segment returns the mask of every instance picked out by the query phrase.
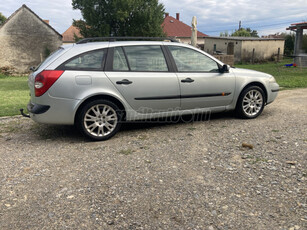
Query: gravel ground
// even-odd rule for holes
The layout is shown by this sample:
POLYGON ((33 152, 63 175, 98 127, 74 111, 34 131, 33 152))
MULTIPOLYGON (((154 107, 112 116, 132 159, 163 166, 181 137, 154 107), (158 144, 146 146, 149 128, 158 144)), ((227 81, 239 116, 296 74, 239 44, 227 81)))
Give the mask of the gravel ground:
POLYGON ((240 120, 227 113, 212 115, 210 120, 159 124, 126 124, 121 132, 109 141, 101 142, 88 142, 72 127, 40 125, 20 116, 0 119, 0 229, 189 229, 243 229, 283 229, 288 230, 307 229, 306 179, 307 173, 307 89, 281 91, 275 103, 266 107, 262 115, 255 120, 240 120), (242 147, 242 143, 246 143, 248 147, 242 147))

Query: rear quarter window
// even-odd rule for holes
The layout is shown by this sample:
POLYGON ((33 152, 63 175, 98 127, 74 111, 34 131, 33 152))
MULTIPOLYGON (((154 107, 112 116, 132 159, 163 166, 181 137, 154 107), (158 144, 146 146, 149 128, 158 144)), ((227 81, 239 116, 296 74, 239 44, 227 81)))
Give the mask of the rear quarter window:
POLYGON ((76 56, 70 59, 61 65, 56 69, 67 70, 102 70, 105 61, 106 55, 106 49, 99 49, 101 50, 96 50, 87 52, 76 56))

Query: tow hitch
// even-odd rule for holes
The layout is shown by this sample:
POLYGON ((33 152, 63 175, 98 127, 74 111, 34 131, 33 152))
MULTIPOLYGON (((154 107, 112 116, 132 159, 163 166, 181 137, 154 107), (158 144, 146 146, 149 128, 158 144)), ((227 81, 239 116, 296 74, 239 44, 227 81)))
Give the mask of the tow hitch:
POLYGON ((21 115, 25 117, 30 118, 30 115, 26 114, 22 111, 24 111, 24 109, 20 109, 20 111, 21 115))

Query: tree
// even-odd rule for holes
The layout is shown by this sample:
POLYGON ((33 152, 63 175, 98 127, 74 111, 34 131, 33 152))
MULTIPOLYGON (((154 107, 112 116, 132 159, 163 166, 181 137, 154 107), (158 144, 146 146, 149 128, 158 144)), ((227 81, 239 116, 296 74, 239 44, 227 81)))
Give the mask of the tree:
POLYGON ((0 25, 4 23, 6 21, 6 17, 1 13, 0 14, 0 25))
POLYGON ((231 36, 236 37, 259 37, 258 34, 259 33, 255 30, 251 30, 250 28, 240 28, 240 29, 235 31, 235 32, 231 34, 231 36))
POLYGON ((294 33, 289 33, 291 34, 282 33, 284 34, 281 34, 285 40, 284 50, 284 54, 287 55, 293 55, 294 49, 295 36, 294 33))
POLYGON ((78 27, 82 36, 85 37, 114 36, 130 36, 159 37, 164 35, 161 25, 164 19, 164 5, 159 3, 158 0, 111 0, 113 1, 105 0, 72 0, 73 9, 80 9, 84 20, 74 21, 74 26, 78 27))
POLYGON ((229 35, 228 31, 223 32, 225 33, 221 32, 220 33, 220 37, 229 37, 229 35))
POLYGON ((251 37, 259 37, 257 30, 252 30, 249 28, 247 28, 246 31, 250 33, 251 37))
POLYGON ((303 36, 302 49, 303 49, 306 54, 307 52, 307 36, 305 33, 303 36))

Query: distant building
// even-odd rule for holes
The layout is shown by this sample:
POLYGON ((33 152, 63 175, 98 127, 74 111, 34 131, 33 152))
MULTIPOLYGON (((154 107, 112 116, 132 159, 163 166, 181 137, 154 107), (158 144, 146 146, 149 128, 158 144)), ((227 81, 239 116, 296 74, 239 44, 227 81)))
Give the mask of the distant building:
MULTIPOLYGON (((164 20, 161 26, 162 26, 163 30, 167 37, 173 37, 179 40, 184 43, 191 43, 191 41, 192 27, 187 25, 179 20, 180 18, 180 14, 178 13, 176 14, 176 18, 172 17, 167 13, 166 12, 164 20)), ((74 43, 75 41, 75 35, 78 37, 82 37, 78 28, 72 25, 62 34, 63 38, 63 43, 74 43)), ((207 35, 203 33, 198 31, 198 45, 202 47, 203 48, 204 41, 204 37, 208 36, 207 35)))
MULTIPOLYGON (((191 42, 192 27, 180 21, 180 14, 176 12, 176 18, 172 17, 167 12, 165 15, 164 22, 162 23, 162 27, 165 34, 169 37, 174 37, 180 40, 180 42, 186 43, 190 44, 191 42)), ((197 33, 198 40, 197 38, 197 43, 199 46, 203 48, 204 41, 204 37, 209 36, 199 31, 197 33)), ((192 17, 191 20, 192 22, 192 17)))
POLYGON ((72 25, 62 34, 63 40, 62 38, 63 43, 67 44, 71 43, 75 43, 75 36, 79 37, 77 38, 82 38, 82 36, 80 32, 80 29, 72 25))
POLYGON ((265 36, 261 36, 261 38, 279 38, 283 39, 284 37, 282 34, 278 33, 274 34, 270 34, 265 36))
POLYGON ((279 58, 283 57, 284 49, 284 39, 278 38, 267 38, 245 37, 205 37, 205 45, 204 50, 211 54, 221 54, 234 55, 234 59, 235 63, 240 62, 260 62, 262 61, 276 59, 279 53, 279 58))
POLYGON ((62 36, 54 29, 50 26, 48 20, 43 20, 25 5, 21 5, 23 6, 13 13, 0 27, 0 67, 10 68, 15 73, 28 73, 31 66, 36 66, 48 56, 52 52, 62 45, 62 36))

